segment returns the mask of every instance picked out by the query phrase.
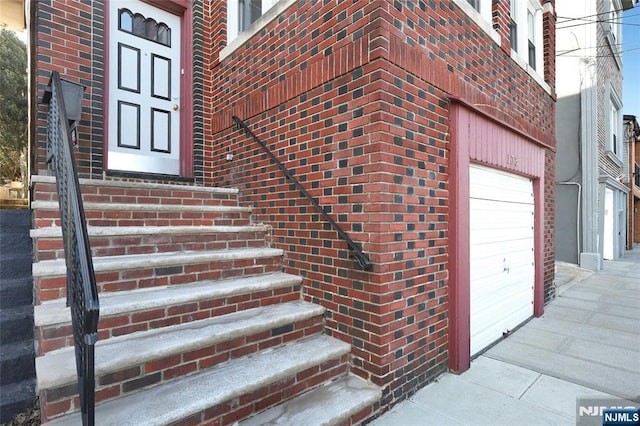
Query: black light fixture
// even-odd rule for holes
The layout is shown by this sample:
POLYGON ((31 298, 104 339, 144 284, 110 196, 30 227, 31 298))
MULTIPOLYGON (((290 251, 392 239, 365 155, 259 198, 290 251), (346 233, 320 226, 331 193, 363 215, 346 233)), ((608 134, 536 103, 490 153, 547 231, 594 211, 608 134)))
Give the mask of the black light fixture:
MULTIPOLYGON (((80 120, 82 111, 83 95, 85 88, 86 87, 81 85, 64 79, 60 79, 61 83, 62 93, 63 98, 68 120, 71 122, 80 120)), ((43 103, 48 104, 51 97, 51 87, 47 85, 43 98, 43 103)))

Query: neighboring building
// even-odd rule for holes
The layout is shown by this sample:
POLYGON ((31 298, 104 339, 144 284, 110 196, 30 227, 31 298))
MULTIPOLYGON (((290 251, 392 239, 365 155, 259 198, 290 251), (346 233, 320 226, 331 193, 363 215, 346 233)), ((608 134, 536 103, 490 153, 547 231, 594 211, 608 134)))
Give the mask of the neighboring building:
POLYGON ((624 144, 627 152, 628 164, 626 176, 628 184, 630 189, 628 197, 628 205, 627 210, 628 214, 627 227, 627 250, 632 250, 636 244, 640 244, 640 128, 636 116, 632 115, 624 115, 624 134, 628 140, 628 144, 624 144))
POLYGON ((596 270, 602 268, 602 259, 616 259, 623 256, 625 248, 627 194, 629 190, 624 181, 624 160, 623 151, 626 138, 622 136, 622 33, 621 29, 622 11, 632 7, 637 0, 593 0, 581 2, 558 0, 556 4, 558 19, 556 42, 557 96, 557 164, 562 165, 556 169, 556 259, 596 270))
MULTIPOLYGON (((532 316, 540 316, 554 292, 555 106, 555 13, 553 0, 467 1, 216 0, 211 2, 176 0, 163 2, 53 0, 32 2, 35 98, 41 99, 52 70, 59 70, 63 77, 86 86, 76 154, 79 174, 97 187, 87 198, 97 203, 105 193, 112 203, 125 203, 135 191, 127 185, 178 184, 204 188, 239 188, 239 205, 252 208, 251 223, 264 225, 269 253, 283 250, 273 268, 301 278, 296 298, 324 307, 321 332, 350 347, 341 369, 381 390, 381 399, 355 417, 354 423, 392 406, 444 372, 468 370, 472 357, 532 316), (362 249, 372 262, 371 270, 360 270, 347 245, 250 137, 235 128, 233 116, 240 117, 362 249)), ((100 377, 99 400, 123 398, 126 391, 162 384, 188 372, 194 380, 206 367, 185 365, 158 378, 153 373, 131 382, 143 369, 100 377), (114 388, 113 381, 124 381, 130 385, 114 388)), ((282 377, 270 387, 253 389, 246 399, 233 392, 221 422, 232 422, 267 407, 266 401, 247 408, 242 404, 254 397, 278 403, 297 394, 279 389, 282 377)), ((104 292, 168 283, 166 275, 186 274, 188 268, 171 264, 149 279, 117 271, 105 276, 104 292)), ((43 411, 49 419, 74 408, 70 386, 58 380, 47 391, 39 379, 43 411)), ((33 131, 35 174, 47 175, 45 105, 37 105, 33 131)), ((38 280, 37 319, 43 302, 63 304, 63 280, 43 277, 38 280)), ((69 342, 59 336, 69 329, 38 333, 41 354, 69 342)), ((125 211, 96 214, 95 227, 123 226, 125 211)), ((137 325, 122 326, 108 316, 104 338, 139 330, 137 325)), ((167 205, 195 204, 194 198, 172 187, 173 199, 167 205)), ((114 254, 121 239, 104 243, 101 254, 114 254)), ((264 264, 259 258, 242 266, 248 275, 264 264)), ((315 379, 295 388, 298 392, 319 385, 315 379)), ((50 216, 36 214, 36 223, 46 227, 50 216)), ((51 180, 38 176, 35 194, 51 180)), ((243 355, 257 351, 255 345, 235 351, 243 355)), ((195 219, 178 214, 169 224, 195 219)), ((155 189, 136 203, 151 203, 155 189)), ((179 276, 175 282, 188 284, 196 278, 179 276)), ((236 225, 231 213, 219 224, 236 225)), ((297 329, 274 326, 272 333, 297 329)), ((159 224, 155 216, 144 225, 159 224)), ((48 252, 35 258, 50 259, 48 252)))

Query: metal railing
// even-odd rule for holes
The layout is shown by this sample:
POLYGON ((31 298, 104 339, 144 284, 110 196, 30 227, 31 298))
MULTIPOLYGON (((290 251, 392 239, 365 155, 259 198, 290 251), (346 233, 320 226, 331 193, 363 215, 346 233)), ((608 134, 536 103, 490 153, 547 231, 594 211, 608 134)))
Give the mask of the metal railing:
POLYGON ((49 92, 45 94, 44 102, 49 104, 47 119, 47 162, 51 163, 56 179, 67 274, 67 304, 70 308, 74 340, 79 392, 83 425, 95 425, 95 386, 94 363, 94 346, 97 340, 97 332, 99 313, 99 301, 84 212, 76 169, 72 142, 75 138, 75 130, 70 128, 60 75, 54 71, 51 76, 49 92))
POLYGON ((354 242, 344 231, 328 214, 319 204, 316 199, 312 197, 302 185, 266 145, 266 144, 257 137, 241 119, 236 116, 232 116, 236 130, 242 130, 263 148, 263 149, 272 160, 285 175, 296 187, 301 194, 308 199, 315 208, 322 216, 334 229, 343 240, 347 243, 359 265, 362 270, 371 270, 372 264, 369 258, 362 250, 359 245, 354 242))

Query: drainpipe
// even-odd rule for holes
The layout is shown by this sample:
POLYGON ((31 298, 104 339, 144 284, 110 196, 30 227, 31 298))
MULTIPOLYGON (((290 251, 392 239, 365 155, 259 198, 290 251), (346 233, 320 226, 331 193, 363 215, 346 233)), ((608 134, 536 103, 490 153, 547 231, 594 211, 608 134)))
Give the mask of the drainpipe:
POLYGON ((577 186, 578 190, 577 198, 576 221, 576 233, 577 249, 578 263, 579 265, 580 255, 581 240, 580 233, 580 226, 581 204, 581 186, 578 182, 566 181, 564 182, 556 182, 557 185, 573 185, 577 186))

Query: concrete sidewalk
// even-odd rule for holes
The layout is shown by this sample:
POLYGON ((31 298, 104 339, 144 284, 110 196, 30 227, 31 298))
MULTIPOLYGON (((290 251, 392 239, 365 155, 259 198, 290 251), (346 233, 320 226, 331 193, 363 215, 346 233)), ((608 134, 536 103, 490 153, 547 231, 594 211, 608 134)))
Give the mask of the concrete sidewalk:
POLYGON ((474 360, 469 370, 461 375, 445 374, 370 424, 377 426, 447 425, 576 425, 576 398, 622 398, 629 405, 640 407, 640 246, 633 251, 627 252, 621 261, 605 261, 603 271, 590 275, 576 272, 575 280, 566 280, 560 296, 546 306, 544 317, 533 319, 510 336, 474 360))

